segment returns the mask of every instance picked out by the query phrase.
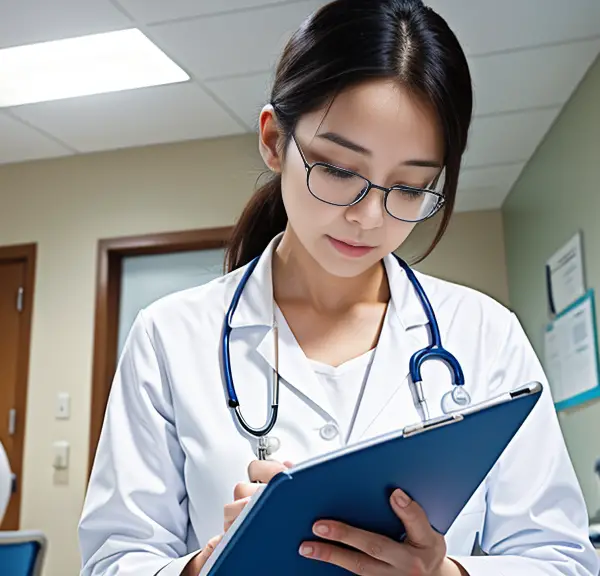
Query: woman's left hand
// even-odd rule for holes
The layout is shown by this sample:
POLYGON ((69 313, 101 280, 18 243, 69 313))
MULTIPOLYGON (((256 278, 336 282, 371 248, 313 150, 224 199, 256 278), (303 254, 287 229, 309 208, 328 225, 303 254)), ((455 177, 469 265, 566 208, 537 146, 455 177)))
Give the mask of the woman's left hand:
POLYGON ((328 542, 304 542, 300 548, 300 554, 308 558, 336 565, 356 574, 366 576, 469 576, 463 568, 446 557, 445 538, 432 528, 423 509, 400 490, 396 490, 390 500, 392 508, 405 527, 407 536, 402 544, 383 536, 371 533, 334 521, 323 520, 316 523, 313 528, 315 534, 328 542), (335 541, 347 545, 355 550, 350 550, 336 546, 335 541))

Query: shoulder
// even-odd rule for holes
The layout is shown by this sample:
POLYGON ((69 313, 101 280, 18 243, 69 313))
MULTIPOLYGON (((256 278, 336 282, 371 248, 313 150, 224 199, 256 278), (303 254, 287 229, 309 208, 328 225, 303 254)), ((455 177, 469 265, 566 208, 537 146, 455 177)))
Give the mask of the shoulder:
POLYGON ((150 334, 160 331, 188 331, 199 326, 210 332, 213 327, 220 330, 227 307, 226 303, 243 273, 244 267, 214 279, 202 285, 179 291, 165 296, 152 303, 140 311, 139 320, 150 334))
POLYGON ((467 340, 467 334, 476 335, 482 345, 485 344, 488 353, 494 349, 498 349, 518 324, 518 320, 512 310, 492 297, 478 290, 414 271, 417 276, 430 300, 435 313, 441 326, 452 327, 454 333, 462 333, 464 339, 467 340))

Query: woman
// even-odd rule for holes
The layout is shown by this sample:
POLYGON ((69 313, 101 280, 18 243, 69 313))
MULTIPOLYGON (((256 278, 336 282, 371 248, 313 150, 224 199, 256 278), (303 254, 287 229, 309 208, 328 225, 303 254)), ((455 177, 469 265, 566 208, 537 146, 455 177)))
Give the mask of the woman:
MULTIPOLYGON (((273 177, 250 201, 235 228, 227 256, 228 275, 205 286, 165 298, 139 313, 116 374, 80 528, 84 575, 143 576, 196 575, 209 556, 217 537, 239 513, 256 487, 248 481, 266 481, 282 467, 334 449, 418 421, 422 415, 412 398, 407 375, 410 355, 428 343, 427 319, 406 276, 391 255, 418 224, 441 210, 440 228, 430 251, 443 234, 452 211, 472 113, 471 79, 463 50, 442 18, 416 0, 337 0, 318 11, 293 35, 280 60, 270 102, 260 114, 260 151, 273 177), (227 403, 221 370, 220 342, 225 315, 248 262, 260 256, 231 321, 231 363, 243 417, 254 427, 265 423, 272 371, 276 368, 281 379, 280 410, 271 446, 273 461, 256 461, 257 439, 243 433, 227 403)), ((409 540, 401 544, 326 522, 328 543, 304 542, 298 552, 316 561, 334 563, 356 573, 378 575, 592 576, 599 567, 587 536, 587 513, 565 449, 547 386, 542 397, 515 439, 444 538, 432 531, 421 508, 398 491, 389 504, 407 526, 409 540), (489 557, 470 557, 477 541, 489 557)), ((474 291, 419 275, 439 320, 445 345, 460 359, 473 403, 545 376, 514 315, 490 299, 474 291)), ((447 368, 436 361, 423 368, 432 417, 442 413, 439 400, 450 385, 447 368)))

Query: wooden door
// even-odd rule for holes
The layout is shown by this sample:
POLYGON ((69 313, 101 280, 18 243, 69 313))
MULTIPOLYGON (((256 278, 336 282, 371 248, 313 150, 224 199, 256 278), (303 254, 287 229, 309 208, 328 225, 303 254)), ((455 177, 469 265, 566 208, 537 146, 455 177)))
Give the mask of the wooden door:
POLYGON ((14 478, 12 495, 0 530, 15 530, 19 528, 22 476, 23 449, 25 430, 25 412, 31 312, 31 293, 26 298, 26 290, 32 290, 30 268, 31 262, 26 258, 2 258, 2 249, 0 249, 0 440, 7 454, 14 478))

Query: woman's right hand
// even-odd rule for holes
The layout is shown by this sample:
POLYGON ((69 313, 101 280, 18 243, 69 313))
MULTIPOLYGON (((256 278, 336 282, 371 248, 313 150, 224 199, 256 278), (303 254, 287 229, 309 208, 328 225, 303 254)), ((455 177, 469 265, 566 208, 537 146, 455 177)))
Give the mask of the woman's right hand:
MULTIPOLYGON (((235 486, 234 493, 234 502, 225 506, 224 511, 224 532, 228 530, 249 501, 259 488, 261 484, 267 484, 276 474, 294 466, 289 462, 281 463, 274 461, 260 461, 256 460, 251 463, 248 468, 248 472, 249 482, 239 483, 235 486)), ((191 560, 182 574, 182 576, 197 576, 207 561, 222 538, 222 535, 210 540, 198 555, 191 560)))
POLYGON ((282 463, 275 461, 267 461, 255 460, 248 466, 248 472, 249 482, 238 483, 234 489, 234 502, 225 506, 224 511, 224 530, 227 531, 262 484, 268 483, 275 475, 292 467, 293 463, 287 462, 282 463))

